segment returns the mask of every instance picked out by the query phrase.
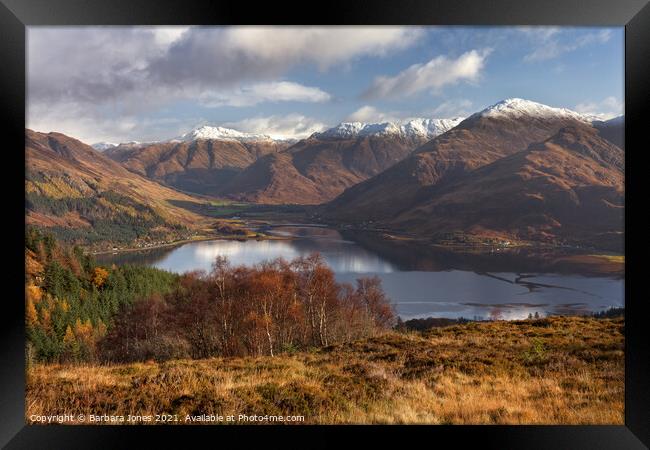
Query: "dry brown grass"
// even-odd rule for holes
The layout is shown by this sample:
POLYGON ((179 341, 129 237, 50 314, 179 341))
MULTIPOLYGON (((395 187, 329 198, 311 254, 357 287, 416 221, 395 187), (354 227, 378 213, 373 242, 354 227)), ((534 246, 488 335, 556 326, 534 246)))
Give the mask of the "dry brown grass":
POLYGON ((391 333, 378 337, 289 356, 249 358, 219 358, 105 366, 38 365, 28 371, 26 420, 33 414, 93 414, 134 415, 177 414, 180 423, 185 423, 185 414, 305 415, 304 423, 511 424, 624 424, 624 394, 623 319, 551 318, 513 322, 471 323, 420 333, 391 333))

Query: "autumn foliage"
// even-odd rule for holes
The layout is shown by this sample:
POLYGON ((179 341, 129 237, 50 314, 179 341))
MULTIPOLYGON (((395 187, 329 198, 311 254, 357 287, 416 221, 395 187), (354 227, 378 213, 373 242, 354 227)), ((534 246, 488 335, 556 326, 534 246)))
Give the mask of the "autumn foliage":
POLYGON ((394 312, 382 289, 378 278, 358 279, 356 288, 336 282, 332 271, 318 253, 289 262, 281 259, 257 265, 234 267, 221 257, 216 260, 210 273, 190 273, 180 277, 176 289, 166 295, 155 295, 137 302, 121 311, 115 319, 114 324, 100 344, 103 357, 110 361, 160 360, 185 357, 198 358, 221 356, 275 355, 300 349, 326 346, 372 335, 392 326, 394 322, 394 312))
POLYGON ((130 361, 163 360, 177 358, 205 358, 215 356, 275 355, 299 350, 325 346, 373 335, 393 325, 394 312, 382 289, 378 278, 358 279, 356 287, 336 282, 332 271, 318 253, 288 262, 281 259, 253 266, 232 267, 225 258, 217 258, 210 273, 199 272, 177 275, 150 267, 122 266, 101 267, 79 249, 61 245, 48 234, 29 228, 26 237, 25 319, 28 339, 27 348, 28 361, 65 362, 130 361))
POLYGON ((98 265, 78 248, 61 245, 49 234, 30 228, 26 232, 25 246, 26 266, 25 277, 25 318, 27 337, 27 360, 55 362, 78 361, 92 362, 98 360, 97 344, 111 326, 113 317, 122 307, 154 293, 169 291, 178 276, 151 268, 128 266, 105 268, 98 265))
POLYGON ((104 285, 110 273, 105 269, 101 267, 95 267, 92 272, 91 281, 96 288, 101 289, 104 285))

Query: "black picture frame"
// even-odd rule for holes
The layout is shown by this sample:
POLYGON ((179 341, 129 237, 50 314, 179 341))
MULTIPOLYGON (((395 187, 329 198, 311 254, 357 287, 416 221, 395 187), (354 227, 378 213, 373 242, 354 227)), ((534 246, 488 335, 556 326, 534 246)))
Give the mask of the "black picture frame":
POLYGON ((313 3, 293 4, 264 3, 155 0, 116 1, 80 0, 0 0, 0 123, 5 126, 2 158, 10 158, 2 173, 5 235, 4 246, 8 269, 3 276, 0 353, 0 444, 9 448, 128 448, 132 439, 144 437, 151 448, 155 441, 168 444, 189 432, 219 447, 227 439, 237 439, 240 444, 251 438, 262 440, 268 448, 279 442, 284 447, 314 448, 331 446, 334 440, 348 440, 361 433, 364 448, 371 442, 393 445, 421 442, 434 446, 441 441, 459 442, 471 439, 484 448, 565 448, 569 449, 644 448, 650 444, 650 359, 646 307, 647 297, 643 291, 641 269, 644 256, 644 224, 640 214, 634 219, 635 211, 643 211, 641 190, 645 167, 643 141, 650 101, 650 5, 647 0, 555 0, 542 2, 533 0, 423 0, 358 2, 348 1, 326 1, 321 6, 313 3), (19 216, 24 188, 18 168, 24 160, 25 104, 25 28, 32 25, 131 25, 305 24, 378 25, 538 25, 625 26, 626 197, 625 362, 625 426, 456 426, 218 427, 117 427, 25 425, 24 302, 24 289, 20 281, 22 266, 13 262, 25 258, 21 237, 25 223, 19 216))

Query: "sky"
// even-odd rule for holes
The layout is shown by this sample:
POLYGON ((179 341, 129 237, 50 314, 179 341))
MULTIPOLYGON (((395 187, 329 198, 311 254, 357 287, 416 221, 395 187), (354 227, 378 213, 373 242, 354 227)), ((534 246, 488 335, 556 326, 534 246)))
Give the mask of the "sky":
POLYGON ((88 143, 137 141, 144 142, 171 139, 201 125, 221 126, 281 138, 301 138, 344 121, 379 122, 404 120, 415 117, 438 118, 464 117, 506 98, 517 97, 609 118, 624 114, 624 28, 546 27, 401 27, 367 26, 337 27, 105 27, 28 27, 27 31, 27 127, 39 132, 59 131, 88 143))

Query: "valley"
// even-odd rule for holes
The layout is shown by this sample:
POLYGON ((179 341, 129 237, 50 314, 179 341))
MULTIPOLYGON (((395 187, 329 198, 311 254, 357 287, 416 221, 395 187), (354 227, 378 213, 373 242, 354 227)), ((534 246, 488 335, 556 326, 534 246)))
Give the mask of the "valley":
POLYGON ((581 249, 590 253, 622 251, 623 171, 622 120, 601 121, 570 111, 519 99, 506 99, 463 120, 413 120, 402 125, 346 123, 299 141, 280 140, 218 127, 203 126, 171 140, 151 143, 100 144, 100 151, 63 135, 27 132, 27 223, 53 230, 57 236, 96 252, 136 250, 218 238, 269 239, 263 230, 263 224, 316 223, 344 231, 382 233, 387 239, 406 240, 467 251, 492 251, 496 248, 539 247, 581 249))

